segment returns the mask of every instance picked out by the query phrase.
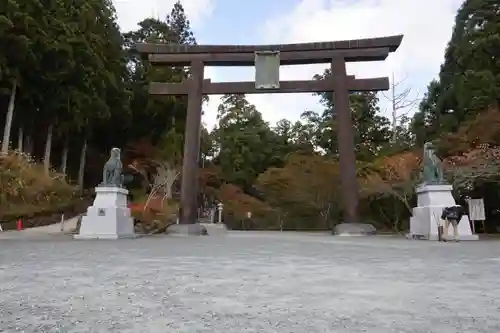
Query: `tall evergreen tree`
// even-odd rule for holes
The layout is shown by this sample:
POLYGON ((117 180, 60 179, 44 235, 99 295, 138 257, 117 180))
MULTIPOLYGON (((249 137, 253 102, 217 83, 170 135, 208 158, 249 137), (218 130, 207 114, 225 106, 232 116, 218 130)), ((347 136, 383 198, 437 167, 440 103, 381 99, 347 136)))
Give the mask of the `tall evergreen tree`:
POLYGON ((419 138, 419 143, 435 138, 440 132, 455 131, 464 121, 472 119, 479 113, 486 111, 491 106, 498 107, 500 99, 500 30, 500 6, 497 1, 485 0, 466 0, 457 13, 452 36, 448 44, 445 54, 445 60, 440 70, 439 80, 430 84, 426 95, 420 106, 420 110, 415 115, 412 126, 412 130, 419 138), (424 126, 431 128, 425 130, 424 126))
MULTIPOLYGON (((357 93, 351 93, 349 99, 355 133, 355 146, 357 158, 361 160, 370 160, 379 155, 381 151, 388 147, 388 141, 391 137, 390 122, 386 117, 382 116, 378 104, 379 101, 376 93, 370 92, 361 92, 357 93)), ((333 93, 327 92, 325 93, 320 93, 321 102, 326 108, 321 117, 315 120, 318 124, 316 137, 317 145, 330 155, 338 156, 338 149, 336 123, 335 97, 333 93)), ((331 76, 331 70, 327 69, 322 75, 316 75, 315 79, 323 80, 331 76)))
POLYGON ((190 22, 187 18, 183 7, 178 0, 174 5, 169 16, 167 16, 166 22, 170 29, 170 34, 169 38, 171 43, 180 44, 186 44, 190 45, 197 44, 190 26, 190 22))
POLYGON ((262 115, 253 105, 248 102, 243 94, 227 94, 222 97, 217 116, 218 124, 212 133, 218 151, 214 162, 220 166, 224 180, 238 185, 248 191, 258 175, 269 167, 274 166, 278 163, 277 149, 278 137, 271 130, 268 124, 262 119, 262 115))

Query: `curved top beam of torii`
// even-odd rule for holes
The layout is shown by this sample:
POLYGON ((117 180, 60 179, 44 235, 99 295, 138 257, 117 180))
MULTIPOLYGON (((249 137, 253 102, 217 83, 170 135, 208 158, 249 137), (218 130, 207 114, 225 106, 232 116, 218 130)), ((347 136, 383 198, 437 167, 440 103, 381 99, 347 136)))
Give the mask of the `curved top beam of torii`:
POLYGON ((179 53, 183 54, 204 53, 251 53, 259 51, 297 52, 312 51, 350 50, 359 49, 382 48, 389 48, 390 53, 396 51, 402 42, 403 35, 395 35, 393 36, 337 41, 320 42, 287 44, 259 45, 196 45, 174 44, 168 44, 164 43, 160 44, 147 43, 137 44, 135 47, 139 53, 148 54, 175 54, 179 53))
POLYGON ((253 66, 255 62, 255 53, 261 51, 280 52, 280 65, 291 65, 327 63, 333 58, 339 57, 348 62, 369 61, 378 61, 385 60, 390 53, 396 51, 402 42, 403 35, 385 37, 339 41, 290 44, 260 45, 186 45, 162 43, 162 44, 143 43, 135 45, 135 50, 142 54, 143 58, 155 64, 170 66, 188 66, 195 61, 200 61, 209 66, 253 66))

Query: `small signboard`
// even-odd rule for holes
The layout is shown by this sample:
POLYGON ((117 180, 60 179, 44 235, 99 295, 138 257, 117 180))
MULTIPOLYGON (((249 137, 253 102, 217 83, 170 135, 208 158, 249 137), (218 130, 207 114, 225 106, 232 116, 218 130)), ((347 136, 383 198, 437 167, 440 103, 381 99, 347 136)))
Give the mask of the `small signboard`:
POLYGON ((487 218, 485 218, 485 212, 484 201, 481 197, 481 199, 469 199, 468 201, 469 215, 469 219, 472 221, 483 221, 487 218))
POLYGON ((278 89, 280 86, 279 76, 280 62, 280 51, 256 51, 255 54, 255 85, 256 89, 278 89))

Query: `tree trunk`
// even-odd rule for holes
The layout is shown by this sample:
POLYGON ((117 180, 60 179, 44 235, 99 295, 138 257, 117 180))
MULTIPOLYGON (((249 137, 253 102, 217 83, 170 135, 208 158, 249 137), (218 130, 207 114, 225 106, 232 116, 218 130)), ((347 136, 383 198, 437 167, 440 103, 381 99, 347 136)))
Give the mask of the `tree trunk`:
POLYGON ((31 136, 27 135, 26 138, 25 143, 24 152, 32 156, 33 154, 33 148, 34 148, 33 144, 34 144, 32 139, 31 136))
POLYGON ((397 116, 395 107, 393 104, 392 119, 392 135, 391 139, 393 144, 395 144, 397 140, 397 116))
POLYGON ((15 78, 12 88, 6 116, 5 121, 3 137, 1 152, 5 154, 8 152, 9 145, 10 141, 10 135, 11 131, 14 112, 17 87, 17 81, 15 78))
POLYGON ((85 165, 87 146, 87 139, 85 138, 83 143, 80 157, 80 161, 78 177, 78 181, 77 181, 81 196, 83 193, 84 171, 85 165))
MULTIPOLYGON (((24 142, 24 152, 33 157, 34 153, 34 146, 33 133, 36 127, 35 124, 35 116, 29 120, 25 120, 24 125, 24 130, 26 130, 26 134, 24 142)), ((39 110, 40 109, 36 108, 36 115, 38 114, 39 110)))
POLYGON ((391 86, 392 94, 392 98, 391 102, 392 106, 392 143, 395 144, 397 139, 397 110, 396 99, 396 95, 395 91, 396 87, 394 75, 394 71, 392 74, 392 82, 391 86))
POLYGON ((62 151, 61 168, 61 174, 62 172, 65 176, 66 175, 67 165, 68 154, 69 148, 69 142, 68 138, 66 138, 64 144, 63 153, 62 151))
POLYGON ((22 126, 19 126, 18 133, 18 140, 17 149, 19 152, 23 152, 24 148, 23 150, 24 131, 22 126))
POLYGON ((47 134, 45 147, 44 160, 44 168, 47 175, 49 174, 51 163, 50 164, 51 152, 52 143, 53 129, 53 124, 50 124, 47 130, 47 134))

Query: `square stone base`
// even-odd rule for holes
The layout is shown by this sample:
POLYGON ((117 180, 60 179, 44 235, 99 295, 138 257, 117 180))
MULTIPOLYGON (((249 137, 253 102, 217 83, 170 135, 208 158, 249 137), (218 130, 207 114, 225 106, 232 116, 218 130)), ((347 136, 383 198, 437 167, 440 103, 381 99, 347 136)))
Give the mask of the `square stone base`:
POLYGON ((226 235, 228 231, 227 227, 225 224, 221 223, 199 223, 204 227, 205 227, 209 236, 226 235))
POLYGON ((130 213, 130 210, 127 206, 127 196, 128 192, 126 189, 115 187, 97 187, 95 200, 92 206, 88 207, 86 215, 82 217, 79 234, 74 236, 74 239, 109 239, 136 238, 133 220, 130 213))
MULTIPOLYGON (((444 208, 457 205, 452 195, 452 185, 423 185, 417 188, 417 207, 413 208, 412 216, 410 219, 410 232, 407 238, 438 241, 438 227, 442 222, 441 215, 444 208)), ((467 215, 463 215, 459 223, 458 228, 459 240, 463 241, 470 240, 478 240, 479 236, 472 234, 470 221, 467 215)), ((443 237, 448 240, 453 240, 453 228, 451 224, 443 237)))
POLYGON ((107 234, 78 234, 73 236, 73 239, 78 240, 87 240, 96 239, 109 240, 126 239, 130 239, 137 238, 138 236, 134 234, 135 235, 127 235, 107 234))
POLYGON ((197 223, 193 223, 195 224, 173 224, 167 227, 166 233, 170 235, 187 236, 197 236, 208 235, 207 228, 202 225, 203 224, 197 223))

